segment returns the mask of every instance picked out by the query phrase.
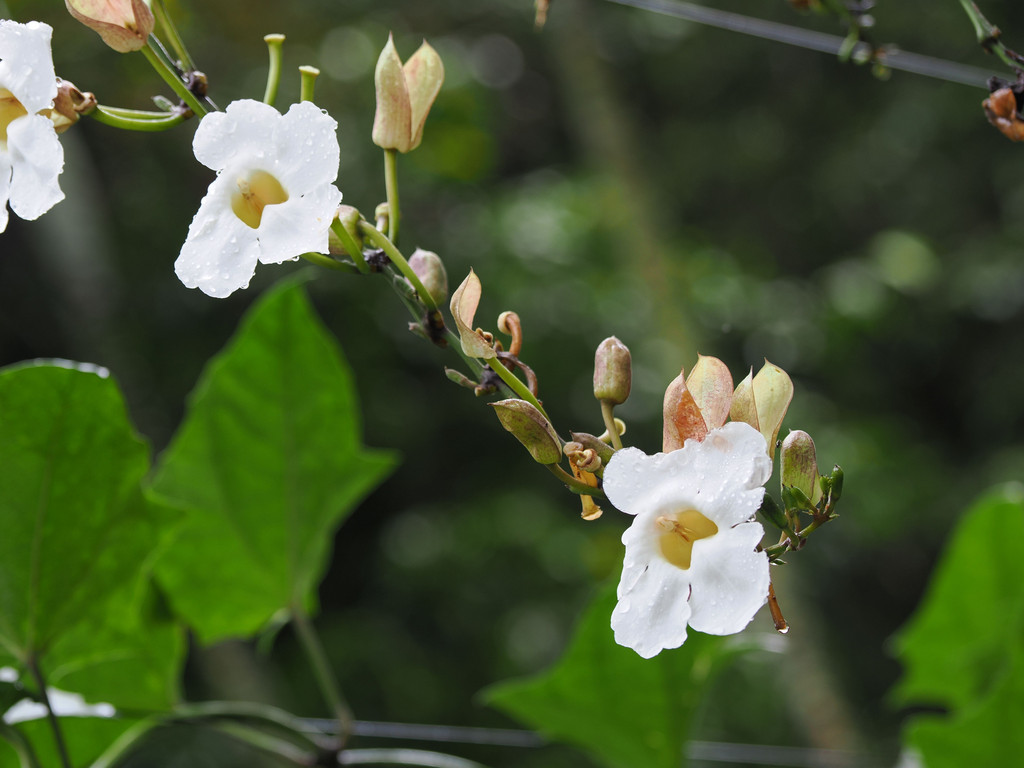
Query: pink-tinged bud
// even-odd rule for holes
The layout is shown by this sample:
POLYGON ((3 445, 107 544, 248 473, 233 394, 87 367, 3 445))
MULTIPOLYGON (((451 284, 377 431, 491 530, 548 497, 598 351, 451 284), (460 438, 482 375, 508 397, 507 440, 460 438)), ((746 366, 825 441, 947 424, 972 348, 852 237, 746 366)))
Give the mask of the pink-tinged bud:
POLYGON ((732 377, 726 365, 719 358, 699 355, 697 363, 687 378, 684 370, 670 384, 666 391, 663 409, 663 452, 669 452, 682 447, 687 439, 703 440, 709 431, 721 427, 728 416, 733 395, 732 377))
POLYGON ((403 65, 394 46, 393 37, 389 34, 389 39, 380 56, 375 71, 375 84, 377 105, 372 133, 373 142, 383 148, 406 153, 417 147, 421 141, 425 121, 444 80, 443 63, 434 49, 424 41, 414 55, 403 65))
POLYGON ((737 387, 734 394, 730 415, 732 421, 743 421, 761 432, 766 441, 768 456, 774 459, 775 445, 780 427, 793 396, 794 388, 791 380, 786 372, 766 360, 764 365, 755 377, 751 372, 737 387))
POLYGON ((442 261, 436 253, 417 248, 408 261, 409 265, 420 279, 424 287, 430 294, 436 304, 442 304, 448 298, 448 285, 446 271, 442 261))
POLYGON ((559 463, 562 458, 562 444, 550 422, 531 403, 518 399, 508 399, 489 404, 494 408, 503 427, 519 440, 537 462, 546 465, 559 463))
POLYGON ((124 53, 138 50, 144 46, 154 26, 154 15, 143 0, 65 0, 67 9, 73 17, 99 34, 105 43, 116 51, 124 53))
POLYGON ((683 371, 669 385, 666 390, 663 405, 663 451, 667 453, 682 448, 687 439, 695 439, 700 442, 706 437, 708 430, 698 405, 687 387, 683 371))
POLYGON ((606 339, 596 349, 593 385, 595 399, 617 405, 623 403, 628 398, 631 388, 631 356, 628 348, 614 336, 606 339))
POLYGON ((721 427, 725 422, 729 414, 733 393, 733 378, 726 365, 717 357, 698 355, 698 361, 686 380, 686 387, 700 410, 708 431, 721 427))
POLYGON ((794 429, 783 441, 780 454, 781 468, 781 484, 783 488, 790 487, 797 488, 815 505, 823 495, 816 460, 816 452, 813 440, 808 433, 794 429))
POLYGON ((473 329, 472 325, 482 292, 482 286, 473 269, 453 294, 450 304, 450 310, 457 328, 464 353, 469 356, 480 359, 491 359, 497 356, 493 344, 479 331, 473 329))

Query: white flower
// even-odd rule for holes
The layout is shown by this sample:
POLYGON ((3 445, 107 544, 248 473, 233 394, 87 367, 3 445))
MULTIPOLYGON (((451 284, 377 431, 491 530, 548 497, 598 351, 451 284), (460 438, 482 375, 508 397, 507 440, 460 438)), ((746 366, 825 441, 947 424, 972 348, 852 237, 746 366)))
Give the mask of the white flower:
POLYGON ((34 21, 24 24, 0 19, 0 232, 5 231, 9 217, 7 205, 24 220, 35 220, 65 197, 58 184, 58 177, 63 168, 64 156, 52 122, 45 113, 50 109, 57 94, 57 80, 54 70, 50 46, 52 28, 46 24, 34 21))
POLYGON ((283 117, 272 107, 250 99, 231 102, 225 112, 206 115, 196 132, 192 147, 198 160, 218 173, 193 220, 175 266, 176 274, 187 287, 197 287, 210 296, 223 297, 248 286, 258 263, 282 263, 310 251, 328 253, 328 231, 342 195, 335 186, 340 156, 335 121, 311 102, 295 103, 283 117))
POLYGON ((618 588, 619 601, 610 619, 617 643, 633 648, 642 657, 651 658, 663 649, 679 647, 686 639, 688 626, 705 633, 723 635, 741 631, 766 601, 769 584, 769 565, 766 553, 754 551, 764 533, 761 524, 751 521, 762 500, 771 469, 763 435, 745 423, 734 422, 710 431, 702 442, 689 438, 680 450, 648 456, 634 447, 617 451, 606 468, 603 487, 610 501, 621 510, 637 517, 621 537, 626 549, 622 575, 618 588))

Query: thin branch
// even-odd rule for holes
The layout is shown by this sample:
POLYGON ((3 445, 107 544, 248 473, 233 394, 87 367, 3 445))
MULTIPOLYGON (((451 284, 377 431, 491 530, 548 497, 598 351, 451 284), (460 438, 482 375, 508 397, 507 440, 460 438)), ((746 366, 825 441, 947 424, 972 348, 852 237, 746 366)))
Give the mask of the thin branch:
MULTIPOLYGON (((681 0, 607 0, 610 2, 679 18, 713 27, 820 52, 837 55, 844 49, 844 37, 837 36, 697 5, 681 0)), ((878 61, 890 69, 904 71, 950 82, 987 89, 987 82, 992 73, 984 69, 923 55, 888 49, 876 52, 866 43, 861 42, 856 45, 851 53, 855 56, 876 53, 878 61)))
POLYGON ((348 750, 339 754, 338 759, 339 764, 346 765, 356 765, 379 764, 421 766, 425 768, 485 768, 481 764, 451 755, 423 750, 407 749, 361 749, 359 750, 348 750))

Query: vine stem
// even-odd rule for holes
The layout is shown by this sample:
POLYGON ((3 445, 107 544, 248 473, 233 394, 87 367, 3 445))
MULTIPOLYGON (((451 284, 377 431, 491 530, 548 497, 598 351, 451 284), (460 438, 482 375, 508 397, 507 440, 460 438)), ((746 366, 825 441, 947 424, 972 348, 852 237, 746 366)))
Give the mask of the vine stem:
POLYGON ((201 117, 207 114, 208 110, 204 108, 196 97, 188 88, 179 76, 155 50, 156 43, 151 35, 147 45, 140 49, 153 68, 181 99, 182 98, 197 117, 201 117))
POLYGON ((155 17, 162 30, 167 37, 173 50, 178 57, 182 67, 186 70, 191 71, 196 69, 194 62, 186 48, 182 39, 164 5, 163 0, 154 0, 151 5, 155 17))
POLYGON ((1024 62, 1024 58, 1004 46, 999 39, 1001 34, 999 28, 989 22, 981 12, 975 3, 970 0, 960 0, 961 5, 973 24, 975 30, 977 41, 987 52, 994 52, 1001 61, 1013 69, 1019 69, 1024 62))
POLYGON ((385 764, 419 766, 426 768, 485 768, 481 764, 455 756, 425 750, 380 748, 382 749, 373 749, 349 750, 339 755, 339 764, 348 765, 385 764))
POLYGON ((184 110, 177 113, 161 113, 120 109, 98 105, 87 115, 96 121, 116 128, 141 132, 157 132, 167 130, 187 120, 188 112, 184 110))
MULTIPOLYGON (((395 266, 412 284, 422 302, 429 312, 435 312, 438 308, 433 296, 426 290, 421 281, 402 254, 394 244, 392 240, 367 222, 359 221, 359 230, 373 245, 383 250, 395 266)), ((389 217, 389 222, 393 220, 389 217)))
POLYGON ((292 604, 291 614, 295 624, 300 642, 313 668, 321 692, 332 711, 339 725, 339 738, 342 747, 352 732, 353 720, 352 712, 343 696, 322 644, 309 616, 300 604, 292 604))
POLYGON ((614 407, 612 403, 608 401, 602 400, 601 405, 602 417, 606 428, 609 434, 612 445, 616 450, 621 450, 623 447, 620 434, 616 425, 613 411, 614 407))
POLYGON ((400 212, 397 172, 397 151, 393 149, 384 149, 386 197, 388 204, 388 237, 393 242, 397 242, 399 228, 400 212))
POLYGON ((551 473, 568 487, 572 492, 582 496, 583 495, 606 497, 601 488, 588 485, 578 480, 569 474, 557 464, 547 464, 546 467, 551 473))
POLYGON ((37 659, 33 656, 29 658, 26 665, 39 689, 40 702, 46 707, 47 717, 61 761, 63 768, 73 768, 60 724, 58 719, 52 708, 45 679, 43 675, 37 659))

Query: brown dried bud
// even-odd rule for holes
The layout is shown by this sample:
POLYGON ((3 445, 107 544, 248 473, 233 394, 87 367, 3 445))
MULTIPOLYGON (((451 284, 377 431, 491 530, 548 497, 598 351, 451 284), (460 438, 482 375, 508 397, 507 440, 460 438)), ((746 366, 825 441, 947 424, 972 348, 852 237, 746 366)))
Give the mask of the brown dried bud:
POLYGON ((52 108, 47 112, 57 134, 62 133, 76 123, 81 115, 90 112, 96 107, 97 101, 94 94, 88 92, 84 93, 79 90, 70 81, 58 80, 58 91, 52 108))

